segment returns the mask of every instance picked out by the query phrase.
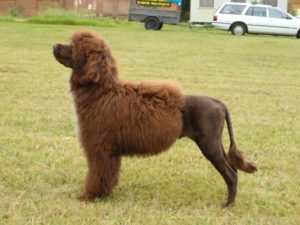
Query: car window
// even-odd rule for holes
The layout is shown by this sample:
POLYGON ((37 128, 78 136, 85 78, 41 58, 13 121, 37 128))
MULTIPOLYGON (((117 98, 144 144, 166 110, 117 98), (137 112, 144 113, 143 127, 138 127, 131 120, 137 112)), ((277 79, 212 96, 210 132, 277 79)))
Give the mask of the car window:
POLYGON ((269 17, 271 18, 286 19, 290 19, 290 17, 286 14, 277 9, 269 8, 269 17))
POLYGON ((251 16, 266 17, 266 8, 264 7, 249 7, 249 8, 246 13, 246 15, 251 16))
POLYGON ((244 5, 231 4, 227 4, 227 6, 226 4, 220 12, 220 14, 233 14, 240 15, 246 6, 244 5))

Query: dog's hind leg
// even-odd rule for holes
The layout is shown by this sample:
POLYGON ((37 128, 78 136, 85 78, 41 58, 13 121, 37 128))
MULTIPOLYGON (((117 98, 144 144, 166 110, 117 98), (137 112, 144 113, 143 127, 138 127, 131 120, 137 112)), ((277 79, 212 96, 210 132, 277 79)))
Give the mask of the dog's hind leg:
POLYGON ((195 141, 199 148, 200 148, 204 155, 213 165, 222 176, 227 185, 228 193, 227 203, 223 206, 227 206, 234 202, 237 190, 237 181, 238 181, 236 169, 230 166, 225 152, 223 148, 222 139, 222 133, 226 115, 226 108, 224 108, 224 104, 214 99, 203 96, 185 96, 185 104, 183 110, 183 129, 180 137, 188 137, 195 141))
POLYGON ((118 182, 119 173, 121 161, 121 157, 112 155, 108 152, 103 151, 98 154, 87 154, 88 168, 88 172, 86 177, 85 186, 85 190, 83 194, 79 198, 79 200, 86 201, 92 201, 98 197, 105 197, 110 195, 114 186, 116 186, 118 182))
POLYGON ((216 139, 222 140, 220 138, 220 137, 213 139, 212 139, 205 137, 198 137, 194 139, 194 140, 204 155, 213 165, 222 176, 226 183, 228 192, 227 202, 222 206, 226 207, 230 205, 230 204, 234 202, 237 191, 237 184, 238 180, 236 171, 232 169, 232 168, 226 160, 223 148, 221 141, 217 141, 216 139))

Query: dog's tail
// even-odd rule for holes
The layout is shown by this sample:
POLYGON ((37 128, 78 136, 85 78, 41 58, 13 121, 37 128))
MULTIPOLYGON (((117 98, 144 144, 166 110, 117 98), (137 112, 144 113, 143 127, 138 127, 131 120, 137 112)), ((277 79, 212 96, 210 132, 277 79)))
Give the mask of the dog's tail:
POLYGON ((248 173, 252 173, 256 171, 258 169, 257 168, 254 163, 248 162, 246 162, 242 152, 237 149, 236 144, 234 138, 233 130, 229 112, 228 111, 228 110, 225 105, 225 115, 228 131, 230 138, 230 146, 229 151, 227 155, 227 159, 230 165, 235 168, 243 171, 248 173))

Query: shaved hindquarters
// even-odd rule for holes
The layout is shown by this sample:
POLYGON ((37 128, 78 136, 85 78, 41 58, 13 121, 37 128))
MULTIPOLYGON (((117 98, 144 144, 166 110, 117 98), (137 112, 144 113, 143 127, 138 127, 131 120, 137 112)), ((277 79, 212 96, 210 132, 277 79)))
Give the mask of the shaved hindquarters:
POLYGON ((220 102, 208 97, 198 96, 186 96, 183 117, 184 124, 181 137, 187 136, 193 140, 201 150, 203 154, 212 164, 221 175, 226 183, 228 191, 228 196, 227 201, 223 206, 227 206, 234 202, 237 190, 237 171, 231 167, 227 160, 226 154, 223 148, 222 139, 222 132, 225 119, 225 111, 223 106, 220 102))

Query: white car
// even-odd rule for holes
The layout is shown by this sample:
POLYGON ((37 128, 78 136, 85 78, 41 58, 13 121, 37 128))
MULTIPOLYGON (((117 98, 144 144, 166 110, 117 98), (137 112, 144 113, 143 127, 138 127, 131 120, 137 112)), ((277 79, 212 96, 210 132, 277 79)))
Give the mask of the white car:
POLYGON ((215 12, 213 19, 213 26, 220 29, 227 30, 231 31, 233 35, 243 35, 246 33, 259 33, 263 34, 286 35, 291 35, 300 38, 300 20, 285 12, 277 7, 273 7, 268 5, 262 5, 243 3, 223 3, 219 9, 215 12))

